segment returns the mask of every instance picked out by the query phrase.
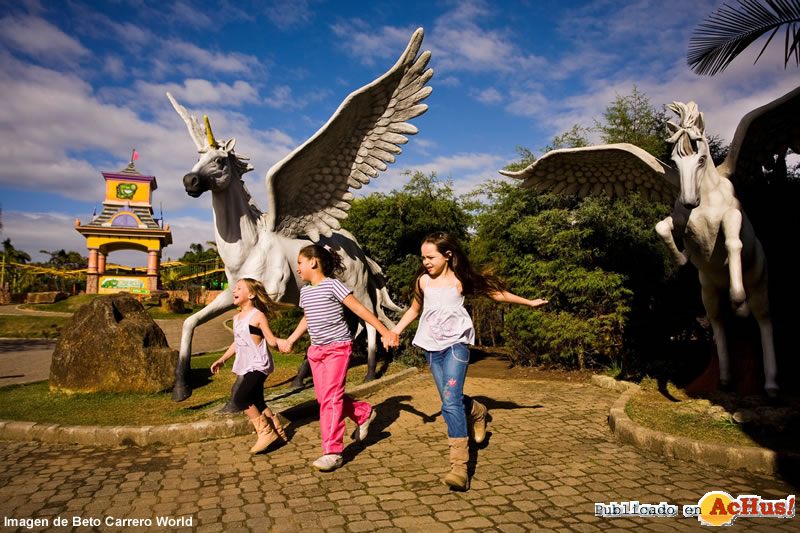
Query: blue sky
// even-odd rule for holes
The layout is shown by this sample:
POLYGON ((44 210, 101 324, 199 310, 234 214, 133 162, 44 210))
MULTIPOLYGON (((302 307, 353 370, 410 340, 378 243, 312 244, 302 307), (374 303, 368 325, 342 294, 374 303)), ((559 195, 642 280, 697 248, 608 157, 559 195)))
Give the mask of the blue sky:
MULTIPOLYGON (((633 1, 382 1, 358 2, 314 0, 179 2, 128 0, 0 1, 0 199, 3 227, 0 236, 42 261, 40 250, 72 249, 86 253, 84 238, 73 229, 75 217, 86 223, 96 207, 100 211, 104 188, 101 172, 124 169, 134 147, 140 154, 136 169, 158 179, 153 205, 162 207, 176 242, 164 250, 164 259, 181 257, 189 243, 213 240, 210 196, 193 199, 184 193, 181 179, 198 158, 183 122, 164 95, 169 91, 196 116, 209 115, 217 138, 237 137, 237 151, 250 156, 255 167, 245 181, 262 210, 267 210, 264 179, 267 169, 318 130, 348 94, 375 79, 393 66, 417 26, 426 29, 422 49, 432 50, 433 93, 426 101, 429 111, 413 121, 421 132, 412 137, 395 164, 361 192, 389 191, 402 186, 408 169, 452 178, 458 192, 468 191, 517 158, 516 145, 536 151, 577 122, 588 126, 618 94, 629 94, 635 84, 655 104, 695 100, 706 117, 707 130, 730 140, 741 116, 798 86, 798 68, 783 69, 781 38, 753 65, 758 46, 713 78, 696 76, 685 64, 687 42, 696 26, 723 3, 715 0, 633 1)), ((145 264, 145 254, 116 252, 109 261, 135 265, 145 264)))

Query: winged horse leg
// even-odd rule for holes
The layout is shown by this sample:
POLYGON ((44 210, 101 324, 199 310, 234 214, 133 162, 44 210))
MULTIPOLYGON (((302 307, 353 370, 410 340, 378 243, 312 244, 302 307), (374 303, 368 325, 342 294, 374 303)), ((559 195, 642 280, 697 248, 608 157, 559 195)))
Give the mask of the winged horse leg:
POLYGON ((681 266, 685 265, 688 261, 688 250, 681 251, 677 247, 674 234, 676 231, 682 234, 685 229, 686 222, 685 218, 677 214, 674 216, 669 216, 663 220, 656 224, 655 230, 665 244, 675 261, 681 266))
POLYGON ((742 274, 742 252, 743 244, 741 239, 742 221, 742 212, 738 209, 728 209, 723 215, 721 223, 721 228, 725 237, 725 244, 727 251, 727 258, 729 274, 729 281, 730 285, 729 292, 730 301, 732 306, 736 311, 739 316, 747 316, 747 307, 742 308, 746 298, 742 274))
POLYGON ((172 396, 173 401, 182 401, 191 396, 192 391, 188 381, 190 366, 191 349, 193 333, 195 328, 227 311, 234 309, 232 290, 228 288, 214 299, 210 304, 200 311, 192 315, 184 321, 182 329, 181 344, 178 363, 176 367, 176 380, 172 396))
POLYGON ((731 382, 730 366, 727 343, 724 326, 722 321, 720 305, 720 293, 719 288, 714 285, 712 281, 703 271, 699 271, 699 278, 701 286, 701 293, 702 301, 712 328, 715 346, 716 346, 720 370, 719 374, 720 378, 720 387, 724 390, 730 386, 731 382))
POLYGON ((376 366, 377 336, 377 331, 374 326, 367 324, 366 328, 368 344, 368 371, 363 381, 366 382, 372 381, 376 379, 376 374, 375 370, 376 366))

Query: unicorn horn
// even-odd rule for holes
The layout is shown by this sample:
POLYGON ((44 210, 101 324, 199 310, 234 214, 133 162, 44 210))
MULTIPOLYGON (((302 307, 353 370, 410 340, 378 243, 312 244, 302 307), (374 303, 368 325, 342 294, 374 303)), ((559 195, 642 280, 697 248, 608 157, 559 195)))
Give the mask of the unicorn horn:
POLYGON ((204 119, 208 138, 209 146, 216 149, 218 145, 213 135, 210 125, 209 121, 208 116, 204 115, 204 119))

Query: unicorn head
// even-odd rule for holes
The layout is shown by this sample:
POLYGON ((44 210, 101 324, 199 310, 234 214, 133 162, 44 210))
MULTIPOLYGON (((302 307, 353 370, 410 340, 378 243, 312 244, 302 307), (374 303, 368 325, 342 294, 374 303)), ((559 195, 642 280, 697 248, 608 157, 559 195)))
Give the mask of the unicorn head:
POLYGON ((204 191, 221 191, 228 188, 235 178, 240 180, 244 173, 253 170, 253 166, 247 162, 248 158, 234 151, 236 141, 234 137, 227 141, 217 141, 213 134, 208 117, 204 116, 206 131, 207 144, 199 149, 200 158, 189 173, 184 176, 183 181, 186 192, 193 197, 199 197, 204 191))

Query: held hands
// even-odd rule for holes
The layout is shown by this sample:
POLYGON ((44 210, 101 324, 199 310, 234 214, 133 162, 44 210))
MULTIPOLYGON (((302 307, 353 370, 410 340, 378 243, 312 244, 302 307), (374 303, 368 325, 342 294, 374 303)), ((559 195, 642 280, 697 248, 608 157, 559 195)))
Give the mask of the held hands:
POLYGON ((292 343, 285 339, 278 338, 276 340, 278 349, 282 353, 286 354, 291 352, 293 343, 292 343))
POLYGON ((399 334, 391 330, 388 335, 385 335, 381 337, 382 342, 385 350, 387 350, 391 347, 395 347, 399 346, 399 334))

